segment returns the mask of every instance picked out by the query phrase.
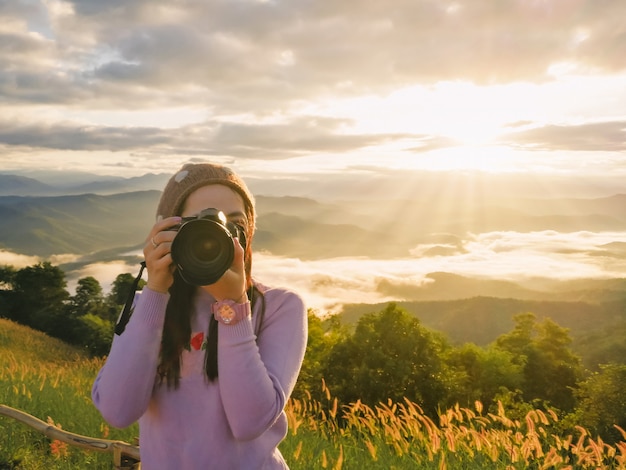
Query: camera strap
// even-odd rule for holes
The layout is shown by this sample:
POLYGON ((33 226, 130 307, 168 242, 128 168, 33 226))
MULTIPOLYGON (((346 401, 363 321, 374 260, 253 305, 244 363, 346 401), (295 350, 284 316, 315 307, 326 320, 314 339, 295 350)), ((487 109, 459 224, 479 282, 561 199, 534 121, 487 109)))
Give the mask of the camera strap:
POLYGON ((145 260, 140 263, 141 267, 139 273, 132 283, 131 288, 129 292, 121 315, 120 316, 115 328, 115 334, 120 335, 123 333, 132 313, 132 306, 137 289, 143 273, 143 271, 146 266, 145 260))

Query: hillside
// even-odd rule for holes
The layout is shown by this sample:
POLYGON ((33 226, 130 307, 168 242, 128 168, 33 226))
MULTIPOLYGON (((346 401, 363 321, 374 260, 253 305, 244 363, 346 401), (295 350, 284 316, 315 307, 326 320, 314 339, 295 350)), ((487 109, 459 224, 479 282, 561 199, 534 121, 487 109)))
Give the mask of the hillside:
POLYGON ((39 197, 22 197, 12 196, 0 197, 0 247, 22 254, 44 256, 63 253, 83 254, 99 250, 133 246, 142 243, 146 229, 154 222, 154 208, 159 196, 158 191, 146 191, 106 196, 87 194, 75 196, 39 197))
POLYGON ((0 355, 4 357, 12 357, 19 358, 19 363, 32 363, 57 365, 70 363, 87 359, 88 355, 83 351, 79 349, 41 332, 4 318, 0 318, 0 355))
MULTIPOLYGON (((424 459, 418 466, 425 469, 442 468, 441 462, 447 463, 448 468, 503 468, 521 464, 530 468, 553 465, 557 456, 566 453, 567 463, 589 462, 589 456, 596 456, 592 468, 609 468, 625 442, 619 441, 615 448, 608 444, 598 445, 593 432, 577 425, 578 435, 561 436, 555 414, 532 409, 524 418, 517 419, 516 409, 507 406, 493 412, 477 402, 474 408, 457 407, 442 410, 440 420, 435 420, 424 414, 419 404, 408 399, 393 404, 390 399, 373 408, 358 401, 355 406, 344 406, 340 415, 329 409, 333 400, 321 403, 310 399, 306 400, 290 400, 285 407, 291 422, 299 423, 279 446, 293 470, 326 467, 329 461, 339 468, 345 457, 337 448, 348 449, 345 458, 355 468, 411 468, 416 466, 415 454, 424 459), (424 449, 433 449, 430 461, 424 449), (540 448, 541 452, 526 452, 530 448, 540 448), (572 453, 563 442, 571 442, 572 453), (547 432, 535 432, 536 427, 547 432)), ((81 354, 34 331, 0 319, 0 403, 24 411, 67 431, 88 436, 135 443, 139 431, 136 424, 124 429, 107 426, 92 404, 89 396, 90 386, 102 361, 72 361, 81 354), (64 364, 50 364, 46 361, 57 361, 64 364)), ((111 455, 62 445, 57 441, 45 438, 20 422, 0 417, 0 468, 4 470, 21 469, 112 469, 111 455)))
POLYGON ((50 194, 54 191, 53 187, 35 179, 23 176, 0 174, 0 195, 25 195, 46 194, 50 194))
MULTIPOLYGON (((4 319, 0 319, 0 404, 19 410, 75 434, 92 437, 134 442, 138 432, 136 424, 122 430, 108 426, 92 403, 90 394, 94 379, 103 363, 102 359, 89 358, 81 351, 42 333, 4 319)), ((99 469, 112 468, 111 454, 96 452, 88 452, 78 447, 59 445, 58 441, 50 439, 21 422, 0 415, 0 470, 77 469, 99 469)))
MULTIPOLYGON (((160 191, 140 191, 105 196, 93 194, 45 197, 0 196, 0 248, 27 255, 49 256, 62 253, 85 254, 115 250, 119 254, 142 244, 146 233, 154 222, 155 210, 160 195, 160 191)), ((337 207, 299 198, 277 198, 257 197, 258 231, 255 240, 255 249, 287 256, 296 256, 308 259, 347 255, 367 255, 383 234, 348 223, 337 224, 349 218, 343 210, 337 207)), ((373 254, 377 256, 405 254, 410 247, 396 244, 387 244, 373 254)))
MULTIPOLYGON (((255 249, 282 256, 292 256, 304 259, 320 259, 345 256, 366 256, 372 258, 403 257, 420 244, 432 247, 421 256, 435 256, 463 252, 462 240, 469 233, 482 233, 490 231, 621 231, 626 230, 626 195, 616 195, 610 198, 582 200, 501 200, 497 206, 488 201, 453 200, 443 196, 434 207, 429 201, 416 202, 410 199, 386 201, 384 205, 347 202, 324 203, 308 198, 257 196, 258 228, 255 249)), ((120 253, 141 244, 153 221, 160 191, 129 191, 110 195, 85 194, 48 197, 42 196, 0 196, 0 248, 21 254, 45 256, 63 253, 84 254, 117 248, 120 253)), ((604 245, 602 255, 620 258, 626 257, 624 243, 614 242, 604 245)))
MULTIPOLYGON (((535 314, 539 320, 549 318, 561 326, 567 328, 573 340, 572 348, 585 359, 586 363, 590 368, 604 362, 611 356, 618 356, 626 364, 626 344, 623 337, 626 332, 626 288, 621 293, 621 300, 596 303, 579 301, 547 301, 481 297, 444 301, 430 301, 396 302, 398 306, 418 318, 425 327, 444 333, 455 344, 471 342, 484 347, 492 342, 499 336, 512 330, 514 323, 513 318, 516 314, 530 312, 535 314)), ((387 304, 352 304, 344 306, 339 313, 342 324, 355 325, 363 314, 381 311, 387 304)))
POLYGON ((507 280, 476 278, 445 272, 430 272, 425 277, 425 282, 418 284, 409 282, 405 283, 391 283, 385 279, 378 282, 377 290, 388 297, 410 301, 456 300, 476 297, 494 297, 504 299, 510 299, 544 301, 574 301, 596 303, 626 299, 626 278, 604 279, 591 279, 585 278, 570 280, 550 279, 538 276, 513 282, 507 280))
MULTIPOLYGON (((559 246, 550 246, 550 235, 544 236, 546 252, 566 253, 594 264, 613 265, 616 273, 626 257, 626 243, 619 234, 626 229, 626 194, 608 198, 588 199, 502 199, 497 206, 480 200, 451 201, 448 194, 435 201, 400 199, 361 204, 355 201, 322 202, 311 198, 257 196, 257 231, 253 246, 255 251, 268 253, 276 257, 298 258, 304 262, 348 258, 372 260, 403 260, 431 268, 418 276, 378 276, 372 271, 373 289, 379 298, 400 299, 409 302, 446 301, 482 297, 528 301, 575 301, 595 303, 624 299, 625 279, 597 279, 559 280, 561 273, 536 271, 519 276, 480 278, 448 272, 447 258, 456 263, 482 256, 481 249, 504 252, 518 248, 514 239, 499 241, 500 233, 536 229, 542 231, 561 225, 587 233, 610 226, 617 227, 616 235, 604 238, 595 247, 566 240, 559 246), (488 227, 498 230, 490 245, 476 246, 477 235, 467 231, 471 227, 488 227)), ((139 252, 147 232, 153 223, 160 191, 152 190, 105 195, 87 194, 46 197, 0 196, 0 250, 46 258, 58 254, 75 254, 76 258, 59 265, 67 273, 80 273, 82 268, 92 263, 123 261, 134 267, 140 261, 139 252)), ((321 274, 312 289, 318 290, 327 275, 321 274)), ((537 238, 521 241, 536 246, 537 238)), ((508 262, 525 264, 523 258, 508 262)), ((491 339, 493 335, 486 334, 480 341, 491 339)), ((334 279, 334 274, 328 274, 328 280, 334 279)))
POLYGON ((170 175, 166 174, 146 174, 139 177, 126 178, 106 176, 77 172, 72 173, 65 171, 60 175, 53 176, 49 173, 40 175, 47 179, 52 180, 45 183, 37 179, 39 175, 36 171, 32 176, 0 173, 0 196, 47 196, 78 195, 88 193, 102 195, 107 195, 125 192, 131 192, 162 189, 170 175))

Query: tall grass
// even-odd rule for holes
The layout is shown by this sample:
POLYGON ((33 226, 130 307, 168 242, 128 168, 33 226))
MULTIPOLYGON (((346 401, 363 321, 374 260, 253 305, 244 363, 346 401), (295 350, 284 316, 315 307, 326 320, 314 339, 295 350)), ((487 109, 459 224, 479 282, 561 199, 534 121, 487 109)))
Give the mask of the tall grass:
POLYGON ((327 398, 331 406, 324 406, 311 400, 291 400, 287 408, 291 434, 283 447, 292 469, 324 468, 335 469, 499 469, 626 469, 626 432, 620 430, 625 440, 613 446, 606 444, 599 438, 593 438, 583 427, 578 427, 578 435, 559 436, 556 430, 557 415, 532 409, 522 420, 509 419, 501 402, 496 413, 485 412, 481 403, 477 401, 472 409, 457 406, 439 414, 438 424, 426 416, 418 405, 408 400, 403 403, 382 403, 372 408, 357 401, 338 411, 337 402, 327 391, 327 398))
MULTIPOLYGON (((510 419, 501 404, 495 413, 487 412, 478 401, 471 409, 457 406, 442 412, 436 422, 427 417, 418 405, 409 401, 401 403, 382 403, 372 408, 358 402, 342 408, 326 389, 326 401, 321 403, 311 399, 291 400, 286 407, 291 430, 280 448, 292 470, 307 469, 492 469, 626 469, 626 432, 623 441, 611 446, 579 427, 575 435, 562 436, 557 432, 556 415, 535 410, 528 412, 524 419, 510 419)), ((22 410, 71 432, 133 443, 138 433, 136 425, 124 430, 109 429, 91 403, 89 388, 102 362, 37 332, 4 320, 0 320, 0 403, 22 410)), ((0 469, 111 469, 112 456, 69 447, 49 439, 17 422, 0 417, 0 469)))
MULTIPOLYGON (((133 442, 138 433, 136 425, 124 430, 120 430, 108 427, 92 404, 90 396, 91 385, 102 363, 102 359, 91 359, 83 352, 34 330, 0 318, 0 403, 21 410, 70 432, 89 436, 133 442)), ((0 416, 0 469, 18 468, 23 469, 111 469, 112 455, 91 452, 67 446, 57 441, 52 441, 21 423, 0 416)))

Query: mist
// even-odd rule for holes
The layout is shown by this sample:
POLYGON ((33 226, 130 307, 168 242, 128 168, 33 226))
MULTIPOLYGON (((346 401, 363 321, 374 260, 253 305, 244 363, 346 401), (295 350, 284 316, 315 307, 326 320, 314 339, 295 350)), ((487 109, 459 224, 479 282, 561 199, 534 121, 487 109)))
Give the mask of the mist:
MULTIPOLYGON (((499 231, 479 234, 467 234, 460 243, 453 246, 439 245, 418 245, 412 249, 409 256, 390 259, 378 259, 366 257, 344 257, 314 260, 302 260, 297 258, 277 256, 266 252, 255 252, 253 260, 253 275, 257 281, 271 287, 286 287, 300 294, 308 307, 324 314, 339 310, 344 303, 375 303, 391 301, 410 300, 411 292, 434 282, 428 274, 443 272, 474 278, 516 282, 522 285, 537 278, 565 281, 579 279, 598 279, 621 278, 626 270, 626 232, 598 232, 582 231, 567 233, 552 231, 527 232, 499 231), (406 298, 400 298, 403 291, 406 298)), ((134 276, 138 273, 141 252, 124 253, 123 260, 88 263, 79 268, 66 271, 68 290, 74 292, 78 279, 91 275, 99 281, 105 293, 110 291, 112 283, 119 274, 130 273, 134 276), (128 262, 129 255, 136 258, 136 262, 128 262)), ((0 264, 13 266, 17 269, 43 261, 41 258, 0 251, 0 264)), ((53 265, 81 261, 76 255, 57 255, 48 259, 53 265)))

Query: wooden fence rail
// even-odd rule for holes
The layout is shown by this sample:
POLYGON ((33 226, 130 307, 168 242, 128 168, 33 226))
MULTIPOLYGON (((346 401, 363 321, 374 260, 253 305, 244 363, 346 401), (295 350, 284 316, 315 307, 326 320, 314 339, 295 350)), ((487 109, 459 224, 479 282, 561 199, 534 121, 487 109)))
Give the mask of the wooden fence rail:
POLYGON ((12 418, 25 424, 52 439, 58 440, 79 447, 94 451, 103 452, 108 452, 113 454, 113 462, 115 470, 127 470, 139 468, 140 455, 138 446, 131 445, 125 442, 88 437, 66 431, 56 427, 22 411, 10 407, 5 405, 0 405, 0 414, 12 418))

